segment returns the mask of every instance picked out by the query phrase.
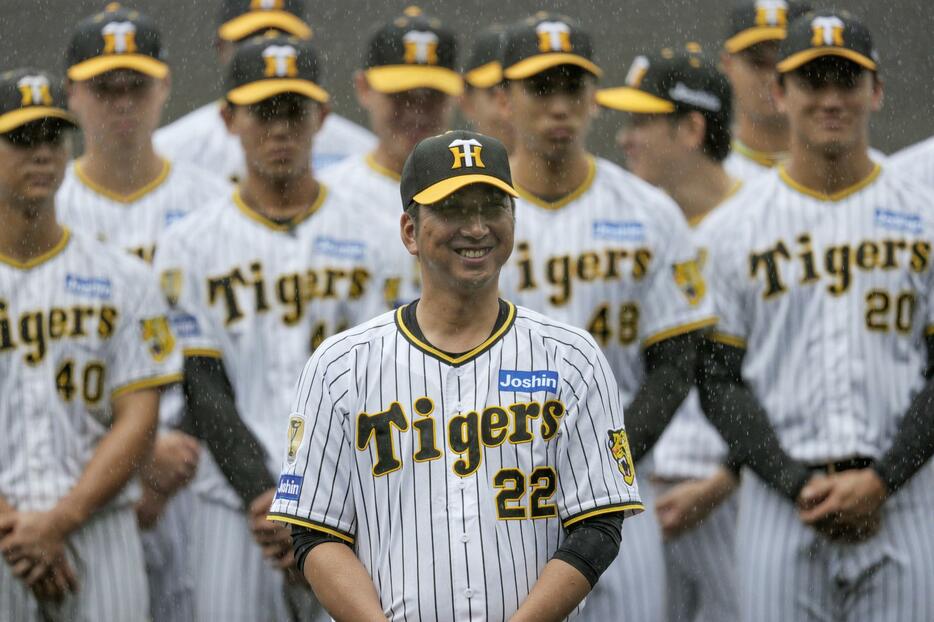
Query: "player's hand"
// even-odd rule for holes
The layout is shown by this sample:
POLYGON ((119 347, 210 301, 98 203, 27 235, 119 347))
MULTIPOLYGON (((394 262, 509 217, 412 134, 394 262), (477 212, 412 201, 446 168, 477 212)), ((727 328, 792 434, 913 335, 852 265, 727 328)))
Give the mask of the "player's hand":
POLYGON ((139 527, 144 530, 150 529, 157 523, 169 501, 170 497, 156 490, 145 483, 142 484, 142 495, 135 507, 136 514, 139 527))
POLYGON ((802 490, 798 497, 799 515, 804 523, 811 525, 833 540, 861 541, 875 534, 881 523, 881 507, 889 495, 885 485, 872 468, 845 471, 827 476, 813 477, 802 490))
POLYGON ((200 443, 193 437, 182 432, 173 430, 159 434, 155 441, 149 462, 144 469, 144 480, 155 490, 165 495, 170 496, 178 490, 189 483, 196 473, 201 451, 200 443))
POLYGON ((266 517, 270 509, 276 490, 273 488, 258 496, 252 501, 248 510, 251 531, 255 541, 259 544, 263 552, 264 557, 272 561, 279 567, 285 567, 294 564, 294 558, 290 560, 292 553, 291 531, 289 527, 283 524, 267 520, 266 517))
POLYGON ((48 572, 50 568, 64 560, 64 552, 65 534, 59 529, 57 520, 52 512, 17 512, 0 516, 0 533, 5 533, 0 542, 0 549, 7 563, 12 567, 13 573, 31 587, 48 572))
POLYGON ((67 558, 63 558, 49 568, 47 572, 43 575, 32 585, 31 589, 38 600, 59 602, 69 593, 75 593, 78 589, 78 583, 76 574, 67 558))
POLYGON ((728 469, 722 468, 710 478, 695 480, 689 480, 674 486, 656 499, 655 509, 662 531, 663 537, 667 540, 673 539, 698 525, 736 489, 737 482, 733 474, 728 469))

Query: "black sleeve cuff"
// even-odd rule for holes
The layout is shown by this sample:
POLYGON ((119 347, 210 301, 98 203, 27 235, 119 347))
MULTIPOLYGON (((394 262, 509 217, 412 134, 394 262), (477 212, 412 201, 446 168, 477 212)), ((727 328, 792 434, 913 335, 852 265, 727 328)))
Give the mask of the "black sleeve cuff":
POLYGON ((566 562, 584 575, 592 588, 606 569, 615 559, 619 552, 623 517, 620 512, 592 517, 575 524, 568 529, 568 536, 552 557, 566 562))
POLYGON ((291 535, 296 563, 299 570, 304 573, 303 566, 308 553, 315 547, 326 542, 332 542, 341 543, 347 545, 345 541, 327 533, 293 524, 291 527, 291 535))

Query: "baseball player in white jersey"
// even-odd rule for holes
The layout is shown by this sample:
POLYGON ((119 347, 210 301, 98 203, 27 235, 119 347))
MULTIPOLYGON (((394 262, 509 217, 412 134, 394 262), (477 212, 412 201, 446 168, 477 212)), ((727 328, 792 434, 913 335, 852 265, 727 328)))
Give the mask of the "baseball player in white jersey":
POLYGON ((868 155, 869 119, 882 101, 882 85, 875 73, 879 62, 868 29, 846 12, 815 11, 790 24, 777 67, 781 77, 775 89, 776 103, 788 115, 791 139, 789 162, 751 184, 743 200, 721 207, 718 235, 710 242, 710 271, 719 319, 716 348, 705 350, 700 395, 706 414, 743 422, 741 431, 729 440, 754 460, 767 446, 756 427, 761 420, 795 462, 785 478, 743 476, 737 534, 737 569, 742 620, 870 620, 911 622, 934 619, 930 577, 934 575, 934 473, 928 460, 934 448, 930 407, 934 278, 930 261, 934 223, 931 190, 881 168, 868 155))
POLYGON ((0 551, 0 619, 21 621, 64 620, 141 621, 148 619, 148 596, 142 551, 133 505, 138 496, 137 486, 128 483, 148 453, 158 419, 159 387, 180 381, 180 359, 155 279, 140 261, 57 223, 54 203, 68 157, 67 130, 74 122, 65 109, 60 84, 47 74, 29 69, 0 73, 0 223, 0 400, 0 551))
MULTIPOLYGON (((623 393, 634 456, 639 461, 662 428, 651 430, 653 422, 668 422, 693 383, 694 350, 700 331, 713 323, 688 226, 678 207, 660 191, 608 161, 594 158, 585 151, 584 140, 594 109, 595 79, 601 72, 592 60, 590 37, 567 17, 540 13, 508 29, 504 52, 504 77, 509 81, 502 98, 518 136, 511 161, 520 198, 517 202, 516 250, 501 279, 503 293, 524 305, 590 331, 602 347, 623 393)), ((658 620, 664 618, 665 583, 661 536, 653 512, 634 520, 624 539, 627 554, 619 557, 594 590, 582 615, 600 621, 618 615, 620 599, 626 598, 626 611, 635 618, 658 620)), ((649 486, 642 489, 646 503, 649 486)))
POLYGON ((241 455, 204 457, 193 485, 196 503, 192 553, 198 619, 253 620, 308 616, 308 611, 289 611, 283 595, 284 574, 275 568, 292 566, 289 531, 264 519, 272 499, 279 450, 285 441, 285 420, 295 371, 324 338, 390 308, 384 301, 386 267, 392 264, 382 241, 370 237, 365 215, 353 211, 347 201, 314 178, 304 154, 327 111, 328 95, 317 82, 320 69, 315 51, 307 40, 282 36, 259 36, 242 43, 229 66, 226 118, 230 131, 239 136, 247 156, 248 173, 238 189, 169 228, 159 245, 155 260, 185 346, 186 383, 191 382, 190 410, 214 399, 199 385, 198 366, 215 370, 207 380, 227 387, 220 398, 229 400, 228 414, 245 422, 264 452, 268 495, 261 487, 253 498, 246 497, 229 484, 221 459, 237 461, 241 455))
MULTIPOLYGON (((624 86, 599 90, 596 101, 605 107, 627 113, 616 139, 624 154, 627 169, 666 192, 674 199, 693 228, 698 245, 698 264, 702 271, 706 263, 705 237, 717 227, 710 224, 717 207, 740 189, 742 183, 728 175, 721 164, 730 151, 731 91, 727 78, 702 56, 698 45, 690 42, 683 51, 665 47, 659 54, 636 56, 624 86)), ((737 485, 733 473, 723 465, 727 457, 727 446, 701 410, 697 390, 693 389, 654 447, 652 481, 656 494, 656 512, 665 537, 665 556, 668 591, 668 620, 726 622, 738 620, 733 550, 737 503, 730 495, 737 485), (726 497, 726 502, 707 516, 726 497)))
MULTIPOLYGON (((224 102, 210 102, 156 131, 154 140, 157 151, 175 162, 187 162, 209 169, 217 175, 234 182, 243 178, 246 168, 243 151, 239 141, 226 130, 221 114, 224 102)), ((273 30, 300 38, 311 38, 312 30, 304 20, 305 4, 303 0, 222 0, 215 48, 218 54, 219 66, 227 66, 237 43, 257 34, 273 30)), ((371 132, 332 111, 326 118, 317 136, 310 156, 313 170, 319 171, 351 155, 367 153, 377 141, 371 132)))
POLYGON ((282 473, 270 518, 294 525, 296 557, 323 604, 336 619, 561 621, 573 612, 618 552, 623 519, 642 510, 623 422, 620 396, 608 363, 590 334, 498 298, 498 275, 513 249, 514 198, 506 149, 498 140, 473 132, 457 131, 426 139, 417 145, 402 171, 401 194, 405 212, 401 224, 403 243, 421 261, 422 298, 325 341, 305 366, 292 407, 282 473))
POLYGON ((469 58, 464 68, 464 92, 459 102, 462 114, 476 131, 497 138, 510 150, 515 142, 515 131, 506 119, 499 101, 498 92, 503 86, 502 67, 501 63, 502 47, 505 35, 505 26, 495 24, 486 28, 473 38, 469 58))
POLYGON ((934 138, 929 138, 925 140, 910 146, 890 156, 887 163, 891 169, 908 176, 930 186, 934 186, 934 138))

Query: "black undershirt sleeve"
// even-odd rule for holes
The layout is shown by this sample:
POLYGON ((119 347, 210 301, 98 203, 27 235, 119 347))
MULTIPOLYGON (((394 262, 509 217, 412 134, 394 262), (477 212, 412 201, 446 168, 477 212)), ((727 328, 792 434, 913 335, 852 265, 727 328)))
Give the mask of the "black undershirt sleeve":
POLYGON ((887 487, 890 493, 894 493, 912 477, 934 454, 934 336, 928 336, 926 340, 928 361, 924 375, 927 381, 921 391, 916 395, 899 425, 898 431, 889 450, 874 464, 874 468, 887 487))
POLYGON ((238 415, 233 390, 226 373, 221 359, 210 357, 186 357, 184 364, 184 391, 186 402, 186 411, 182 429, 205 443, 228 482, 247 506, 256 497, 275 486, 275 481, 266 466, 265 452, 260 443, 238 415))
POLYGON ((693 331, 669 338, 648 346, 643 353, 645 373, 644 380, 632 402, 625 410, 625 425, 634 461, 638 463, 650 450, 658 440, 688 394, 694 382, 698 343, 703 340, 704 331, 693 331))
POLYGON ((764 481, 790 499, 795 500, 812 473, 805 465, 792 459, 782 448, 764 410, 741 376, 742 361, 746 350, 704 338, 699 347, 698 386, 701 405, 706 416, 717 429, 730 448, 729 466, 740 464, 751 467, 764 481))
POLYGON ((559 559, 571 565, 585 576, 593 589, 602 574, 616 558, 619 552, 623 517, 619 512, 597 516, 583 520, 567 529, 567 537, 553 555, 553 559, 559 559))
POLYGON ((324 532, 296 525, 291 525, 291 535, 293 546, 294 556, 299 570, 304 573, 303 565, 308 554, 315 546, 327 542, 331 542, 343 544, 349 546, 346 541, 324 532))

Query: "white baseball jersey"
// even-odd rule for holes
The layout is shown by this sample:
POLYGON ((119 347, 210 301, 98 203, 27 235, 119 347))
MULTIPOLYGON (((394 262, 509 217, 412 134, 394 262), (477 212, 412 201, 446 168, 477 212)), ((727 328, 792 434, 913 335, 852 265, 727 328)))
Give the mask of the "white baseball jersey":
MULTIPOLYGON (((283 421, 288 409, 297 371, 322 339, 387 310, 384 293, 395 275, 386 274, 388 250, 382 240, 370 238, 366 220, 322 185, 319 197, 304 216, 290 224, 280 224, 266 218, 247 206, 236 191, 170 227, 160 241, 155 264, 168 299, 173 303, 172 320, 187 356, 212 356, 221 358, 234 390, 239 415, 268 452, 270 473, 278 472, 278 454, 285 441, 283 421)), ((198 495, 239 508, 242 504, 209 457, 205 455, 193 486, 198 495)))
POLYGON ((696 255, 689 228, 679 208, 664 193, 606 160, 592 160, 590 175, 578 190, 557 203, 545 204, 520 188, 516 209, 515 250, 501 274, 501 289, 504 296, 570 324, 586 329, 595 337, 609 361, 624 396, 624 403, 631 401, 643 380, 642 348, 665 338, 714 324, 712 308, 704 294, 706 288, 696 263, 696 255))
POLYGON ((878 457, 888 448, 911 399, 925 382, 921 373, 926 361, 924 335, 934 323, 931 240, 934 229, 934 195, 922 185, 889 173, 877 165, 869 177, 851 188, 828 197, 795 183, 782 168, 751 183, 742 200, 723 207, 717 237, 710 242, 709 269, 720 324, 716 333, 723 342, 746 349, 742 375, 767 412, 781 442, 791 456, 805 462, 824 462, 856 456, 878 457))
MULTIPOLYGON (((166 316, 166 304, 149 269, 141 261, 79 232, 66 232, 61 242, 47 253, 24 264, 0 255, 0 430, 0 495, 20 511, 46 511, 71 490, 82 474, 101 439, 108 433, 112 418, 111 399, 139 389, 163 386, 180 380, 181 359, 166 316)), ((113 507, 130 504, 136 487, 128 486, 109 503, 113 507)))
POLYGON ((934 136, 904 149, 891 156, 888 161, 890 168, 900 174, 909 176, 930 186, 934 187, 934 136))
MULTIPOLYGON (((193 111, 156 131, 154 135, 154 143, 157 151, 173 161, 190 162, 213 171, 226 179, 235 181, 243 178, 245 171, 244 154, 238 137, 229 133, 220 115, 220 102, 212 102, 193 111)), ((319 171, 351 155, 367 152, 375 146, 376 138, 370 131, 333 112, 328 115, 313 142, 311 157, 313 171, 319 171)))
POLYGON ((620 397, 609 365, 590 334, 502 301, 499 323, 487 341, 457 359, 430 346, 405 317, 405 308, 385 314, 326 341, 304 367, 292 407, 282 473, 270 518, 321 530, 349 542, 371 576, 388 620, 496 620, 509 618, 521 604, 564 537, 564 528, 588 517, 613 512, 629 516, 642 510, 624 427, 620 397))

